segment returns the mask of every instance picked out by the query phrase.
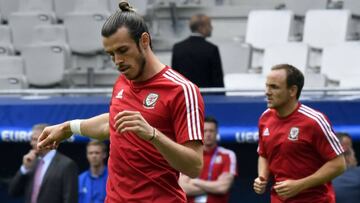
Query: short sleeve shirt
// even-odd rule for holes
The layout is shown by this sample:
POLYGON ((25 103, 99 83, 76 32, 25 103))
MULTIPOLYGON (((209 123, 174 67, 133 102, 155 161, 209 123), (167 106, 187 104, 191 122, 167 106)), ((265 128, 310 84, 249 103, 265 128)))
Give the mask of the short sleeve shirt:
POLYGON ((191 141, 202 141, 204 113, 204 103, 198 88, 184 77, 169 67, 165 67, 163 70, 147 81, 141 82, 135 82, 127 80, 122 74, 118 79, 114 87, 110 107, 110 153, 108 166, 109 174, 107 186, 107 197, 106 202, 147 202, 151 203, 160 202, 186 202, 186 196, 178 184, 179 172, 172 168, 169 164, 151 143, 140 138, 132 132, 117 133, 114 127, 115 122, 114 117, 120 112, 125 110, 132 111, 139 111, 147 122, 175 142, 181 144, 191 141))
MULTIPOLYGON (((269 169, 275 181, 276 182, 291 179, 298 179, 306 177, 314 173, 323 165, 328 161, 343 153, 343 149, 335 135, 330 123, 325 115, 305 105, 299 103, 297 109, 290 115, 284 118, 278 117, 275 110, 269 109, 265 111, 259 120, 259 146, 258 151, 259 155, 267 159, 269 165, 269 169)), ((286 202, 333 202, 334 194, 330 181, 329 183, 305 190, 296 196, 287 200, 286 202)), ((282 202, 273 189, 271 196, 272 202, 282 202)))
MULTIPOLYGON (((203 180, 208 180, 213 181, 217 180, 219 176, 223 173, 229 173, 237 177, 237 166, 236 157, 235 153, 231 150, 219 146, 210 151, 204 151, 203 156, 204 161, 204 165, 199 178, 203 180)), ((206 203, 227 203, 231 194, 229 192, 225 194, 206 194, 206 203)), ((193 203, 195 197, 188 197, 189 203, 193 203)))

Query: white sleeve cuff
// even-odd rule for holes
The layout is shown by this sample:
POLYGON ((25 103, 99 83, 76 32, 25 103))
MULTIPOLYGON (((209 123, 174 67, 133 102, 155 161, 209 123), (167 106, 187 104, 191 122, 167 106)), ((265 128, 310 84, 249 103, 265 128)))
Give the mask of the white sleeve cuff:
POLYGON ((24 165, 21 165, 20 171, 22 175, 23 174, 24 175, 28 173, 29 171, 30 170, 26 169, 24 165))

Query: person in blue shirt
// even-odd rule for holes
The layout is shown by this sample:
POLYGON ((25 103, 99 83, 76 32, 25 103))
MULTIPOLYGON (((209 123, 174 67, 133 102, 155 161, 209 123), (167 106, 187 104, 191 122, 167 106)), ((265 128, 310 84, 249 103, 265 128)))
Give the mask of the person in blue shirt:
POLYGON ((344 155, 347 167, 347 170, 341 175, 336 178, 332 181, 335 190, 336 198, 336 203, 360 203, 360 168, 357 164, 357 160, 355 154, 352 144, 352 140, 350 135, 346 133, 337 133, 337 136, 344 149, 344 155))
POLYGON ((87 157, 90 167, 87 171, 85 171, 79 175, 79 180, 78 178, 79 186, 79 203, 101 203, 105 202, 106 192, 106 184, 108 175, 108 171, 106 166, 104 162, 107 156, 107 147, 103 142, 99 141, 90 141, 87 145, 86 152, 87 150, 87 157))

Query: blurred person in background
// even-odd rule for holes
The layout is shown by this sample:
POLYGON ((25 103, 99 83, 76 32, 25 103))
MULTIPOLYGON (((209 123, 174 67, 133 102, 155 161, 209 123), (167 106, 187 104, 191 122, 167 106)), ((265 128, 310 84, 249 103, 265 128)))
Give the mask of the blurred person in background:
POLYGON ((37 150, 37 144, 38 138, 43 130, 47 125, 43 124, 33 125, 31 139, 30 143, 32 148, 26 155, 24 155, 21 167, 11 181, 9 187, 9 194, 12 196, 24 196, 25 203, 74 203, 78 202, 78 192, 77 188, 78 184, 78 169, 76 164, 69 158, 55 150, 37 150))
POLYGON ((179 179, 179 183, 186 193, 187 194, 189 203, 227 203, 229 200, 231 187, 237 174, 237 167, 236 156, 234 152, 228 149, 222 147, 217 145, 218 123, 214 117, 206 117, 204 123, 204 150, 203 154, 204 160, 204 166, 199 177, 197 178, 191 178, 183 174, 182 173, 179 179))
POLYGON ((360 167, 357 166, 358 162, 353 148, 351 136, 347 133, 337 133, 337 136, 344 149, 344 155, 347 167, 347 170, 341 175, 335 178, 333 181, 336 197, 336 203, 356 203, 360 202, 360 167))
POLYGON ((258 167, 258 177, 254 180, 253 189, 258 194, 264 194, 268 182, 274 182, 271 192, 271 203, 286 202, 301 202, 334 203, 335 198, 331 180, 337 176, 343 173, 346 167, 343 153, 343 149, 333 130, 327 117, 322 113, 302 104, 298 101, 304 84, 304 75, 296 68, 287 64, 282 64, 272 67, 271 72, 267 75, 266 84, 267 109, 261 116, 259 120, 258 167))
POLYGON ((106 184, 108 173, 107 167, 104 163, 106 159, 107 155, 107 151, 106 146, 103 142, 99 141, 90 141, 87 145, 86 150, 86 154, 90 167, 87 171, 85 171, 79 175, 79 203, 102 203, 105 201, 106 193, 106 184))
POLYGON ((219 50, 217 46, 206 40, 206 38, 211 36, 212 28, 211 21, 209 17, 203 14, 198 14, 191 17, 190 22, 191 36, 184 40, 175 44, 172 51, 172 68, 182 74, 199 87, 224 87, 222 65, 219 50))
POLYGON ((38 148, 53 148, 58 146, 60 142, 74 134, 82 135, 101 140, 110 138, 110 148, 108 166, 108 177, 105 202, 125 203, 130 202, 172 203, 186 202, 186 195, 179 185, 178 180, 180 172, 192 177, 197 177, 202 169, 203 161, 203 145, 202 140, 204 105, 199 89, 192 83, 174 70, 160 62, 153 52, 151 46, 151 37, 144 19, 132 9, 127 1, 121 1, 119 5, 120 9, 109 17, 104 24, 102 29, 103 43, 105 50, 112 58, 120 74, 113 88, 113 93, 110 103, 109 112, 88 119, 67 121, 63 123, 45 128, 39 139, 38 148))

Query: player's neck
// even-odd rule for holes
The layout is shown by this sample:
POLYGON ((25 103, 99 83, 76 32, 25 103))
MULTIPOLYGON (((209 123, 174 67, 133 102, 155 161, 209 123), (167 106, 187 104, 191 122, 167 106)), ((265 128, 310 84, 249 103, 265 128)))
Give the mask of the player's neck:
POLYGON ((95 177, 99 177, 103 172, 104 168, 105 168, 103 164, 102 165, 96 166, 91 166, 90 171, 91 171, 91 175, 95 177))
POLYGON ((204 151, 208 152, 212 150, 217 147, 217 144, 213 144, 211 145, 204 145, 204 151))
POLYGON ((296 109, 298 105, 298 101, 296 100, 292 101, 290 101, 284 105, 280 108, 277 109, 277 115, 282 118, 286 117, 293 113, 296 109))
MULTIPOLYGON (((152 51, 148 51, 146 54, 146 63, 144 73, 144 77, 140 80, 143 81, 145 81, 153 77, 162 70, 165 66, 166 65, 162 64, 154 54, 152 51)), ((139 82, 141 82, 140 81, 136 81, 139 82)))

